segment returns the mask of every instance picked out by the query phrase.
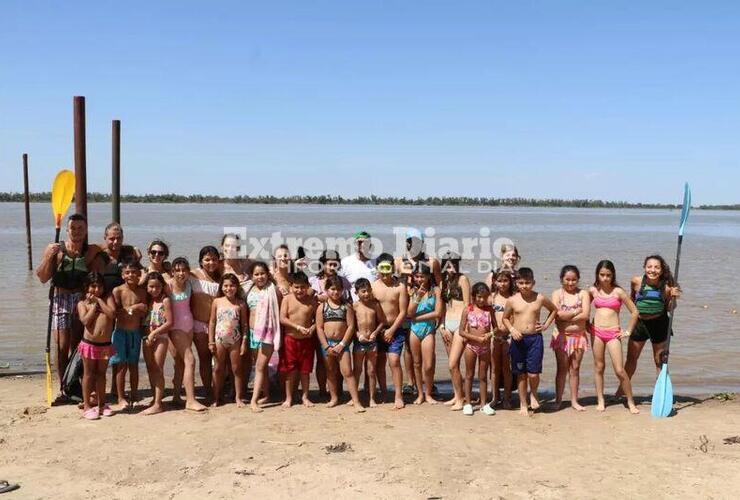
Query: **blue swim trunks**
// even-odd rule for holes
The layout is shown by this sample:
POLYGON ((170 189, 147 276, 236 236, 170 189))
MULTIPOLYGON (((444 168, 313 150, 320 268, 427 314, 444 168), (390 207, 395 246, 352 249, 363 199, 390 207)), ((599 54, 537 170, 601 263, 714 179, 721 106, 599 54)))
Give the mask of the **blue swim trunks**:
POLYGON ((140 330, 129 330, 120 328, 116 328, 113 332, 111 341, 115 349, 115 354, 109 359, 109 364, 112 365, 123 363, 132 364, 138 364, 140 355, 141 343, 141 334, 140 330))
POLYGON ((509 349, 512 372, 517 375, 528 373, 541 373, 544 349, 543 337, 541 333, 523 335, 521 340, 512 340, 509 349))
MULTIPOLYGON (((335 346, 339 344, 340 342, 339 340, 327 339, 327 342, 330 348, 335 346)), ((326 358, 327 356, 327 351, 325 350, 323 346, 321 346, 321 348, 322 356, 326 358)), ((346 345, 342 351, 344 353, 348 353, 351 346, 347 345, 346 345)))
POLYGON ((405 342, 409 331, 403 328, 398 328, 389 343, 385 343, 384 333, 382 332, 378 335, 377 339, 378 351, 393 354, 400 355, 402 354, 405 342))

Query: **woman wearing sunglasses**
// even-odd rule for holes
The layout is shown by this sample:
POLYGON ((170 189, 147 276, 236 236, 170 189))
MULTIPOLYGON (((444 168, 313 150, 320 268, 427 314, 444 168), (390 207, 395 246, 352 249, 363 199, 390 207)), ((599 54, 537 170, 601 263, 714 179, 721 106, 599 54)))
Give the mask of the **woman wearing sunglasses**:
POLYGON ((169 255, 169 248, 167 244, 160 240, 153 240, 148 247, 147 254, 149 263, 143 271, 140 283, 142 285, 144 284, 147 274, 151 272, 159 272, 168 284, 172 278, 170 262, 167 259, 169 255))

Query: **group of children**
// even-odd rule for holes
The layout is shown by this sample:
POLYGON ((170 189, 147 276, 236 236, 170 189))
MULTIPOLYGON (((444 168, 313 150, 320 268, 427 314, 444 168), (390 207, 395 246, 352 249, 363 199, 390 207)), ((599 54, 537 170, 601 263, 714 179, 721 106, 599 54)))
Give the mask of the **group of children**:
MULTIPOLYGON (((299 385, 302 405, 313 406, 308 389, 315 362, 320 392, 328 391, 328 408, 338 405, 345 383, 355 411, 365 412, 358 385, 364 376, 369 406, 373 407, 386 398, 386 366, 390 367, 394 387, 393 408, 404 408, 402 354, 405 346, 410 351, 412 365, 405 368, 417 394, 414 404, 434 403, 435 333, 443 332, 450 359, 450 369, 455 395, 447 404, 466 415, 473 415, 473 379, 478 371, 480 412, 492 416, 498 403, 511 408, 511 373, 515 374, 522 415, 539 408, 538 389, 544 353, 543 333, 555 323, 550 345, 557 359, 556 404, 561 405, 566 378, 570 376, 571 406, 577 410, 585 409, 578 403, 579 369, 586 349, 593 349, 598 409, 604 411, 604 354, 608 350, 630 412, 637 413, 629 381, 645 339, 652 340, 656 363, 667 334, 666 316, 680 292, 664 260, 657 255, 646 258, 644 275, 633 279, 630 295, 617 285, 615 268, 608 259, 597 264, 594 284, 587 290, 579 288, 580 271, 574 266, 564 266, 560 274, 561 286, 550 298, 534 290, 535 280, 531 268, 517 268, 518 259, 492 275, 489 284, 479 282, 461 292, 459 267, 442 260, 440 281, 431 258, 414 262, 407 277, 400 273, 394 256, 382 253, 374 262, 375 281, 360 277, 351 284, 338 273, 339 257, 327 251, 322 258, 322 273, 310 279, 300 269, 285 273, 277 258, 275 263, 251 262, 246 270, 210 245, 201 249, 198 269, 192 270, 186 258, 178 256, 166 270, 143 269, 138 260, 126 260, 121 267, 122 284, 107 291, 102 274, 89 273, 77 311, 85 330, 79 349, 83 362, 83 416, 91 420, 114 413, 106 403, 106 368, 111 365, 119 410, 137 401, 139 355, 143 352, 153 396, 150 406, 141 413, 148 415, 163 411, 164 367, 168 352, 174 358, 173 401, 178 404, 184 387, 186 410, 201 411, 206 408, 194 397, 196 355, 208 401, 215 406, 223 402, 226 382, 230 379, 236 406, 243 407, 252 368, 255 372, 250 408, 259 413, 270 399, 270 375, 277 373, 284 393, 282 407, 291 407, 299 385), (630 345, 626 366, 622 361, 621 338, 631 338, 640 348, 630 345), (621 329, 619 315, 623 304, 631 314, 627 329, 621 329), (127 373, 132 388, 128 399, 124 393, 127 373), (492 398, 489 403, 489 376, 493 376, 492 398), (460 370, 460 360, 465 360, 464 382, 460 370), (455 301, 463 304, 450 316, 455 301), (375 388, 380 385, 380 402, 375 388)), ((154 242, 148 250, 165 248, 163 242, 154 242)))

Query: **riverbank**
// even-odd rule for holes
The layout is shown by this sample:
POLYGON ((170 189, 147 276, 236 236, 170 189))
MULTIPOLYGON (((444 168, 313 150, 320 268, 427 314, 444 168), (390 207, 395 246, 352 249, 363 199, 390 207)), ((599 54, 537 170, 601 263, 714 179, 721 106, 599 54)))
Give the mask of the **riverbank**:
POLYGON ((592 408, 580 414, 568 409, 522 417, 514 411, 499 411, 495 416, 464 417, 441 406, 411 406, 397 413, 387 403, 358 416, 347 405, 331 410, 322 406, 284 410, 276 406, 258 414, 229 405, 200 414, 172 410, 150 418, 130 412, 93 422, 82 420, 76 406, 47 408, 44 403, 44 376, 0 377, 0 478, 22 486, 7 498, 151 497, 163 495, 174 498, 258 496, 268 498, 339 496, 346 498, 591 498, 595 497, 660 498, 734 498, 740 490, 740 444, 723 444, 723 439, 740 434, 740 402, 681 398, 676 416, 656 421, 649 416, 649 401, 641 401, 641 414, 633 417, 619 404, 612 405, 602 414, 592 408))
MULTIPOLYGON (((339 195, 299 195, 285 196, 263 195, 252 196, 248 195, 226 196, 203 194, 188 194, 161 193, 157 194, 125 194, 121 196, 121 203, 169 203, 226 204, 284 205, 302 204, 307 205, 348 205, 373 206, 459 207, 527 207, 556 208, 617 208, 648 209, 680 209, 681 205, 669 203, 643 202, 631 202, 615 200, 581 199, 550 199, 515 197, 505 198, 457 196, 398 197, 394 196, 364 196, 346 197, 339 195)), ((110 193, 89 192, 87 198, 90 203, 111 203, 110 193)), ((0 192, 0 202, 24 202, 24 194, 16 192, 0 192)), ((694 208, 712 210, 740 210, 740 204, 725 204, 721 205, 702 205, 694 208)), ((29 193, 29 201, 34 202, 50 202, 51 192, 29 193)))

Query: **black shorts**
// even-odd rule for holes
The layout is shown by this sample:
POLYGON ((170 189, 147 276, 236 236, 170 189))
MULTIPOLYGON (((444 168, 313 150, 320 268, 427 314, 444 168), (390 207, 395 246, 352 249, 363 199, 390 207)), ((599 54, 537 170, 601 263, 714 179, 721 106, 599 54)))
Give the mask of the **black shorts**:
POLYGON ((648 339, 654 344, 664 343, 668 337, 667 332, 669 320, 668 315, 664 313, 657 318, 644 320, 645 319, 639 319, 635 328, 630 336, 630 340, 641 342, 647 341, 648 339))

